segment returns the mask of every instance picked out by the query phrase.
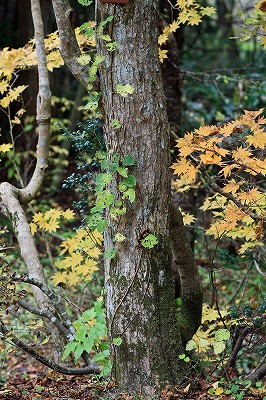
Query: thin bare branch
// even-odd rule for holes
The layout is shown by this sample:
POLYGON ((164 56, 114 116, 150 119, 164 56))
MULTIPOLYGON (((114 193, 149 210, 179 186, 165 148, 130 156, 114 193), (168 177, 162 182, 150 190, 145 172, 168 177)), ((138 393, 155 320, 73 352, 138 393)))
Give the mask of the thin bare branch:
POLYGON ((100 374, 100 367, 94 364, 92 365, 80 368, 74 368, 70 367, 62 366, 54 362, 49 360, 38 353, 31 347, 30 347, 18 338, 5 328, 2 322, 0 325, 0 334, 6 339, 10 341, 25 352, 31 355, 35 359, 50 368, 57 372, 62 373, 66 375, 76 375, 100 374), (8 338, 6 337, 8 333, 8 338))

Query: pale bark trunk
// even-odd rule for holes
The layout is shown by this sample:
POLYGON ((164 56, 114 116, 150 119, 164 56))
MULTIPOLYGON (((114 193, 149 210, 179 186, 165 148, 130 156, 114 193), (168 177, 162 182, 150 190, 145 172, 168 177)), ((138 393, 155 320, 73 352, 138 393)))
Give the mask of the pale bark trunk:
POLYGON ((97 13, 97 21, 103 20, 109 15, 115 15, 110 28, 114 40, 118 42, 118 49, 110 54, 102 41, 98 41, 98 52, 107 56, 100 69, 101 83, 105 113, 105 132, 108 149, 123 156, 130 154, 136 159, 136 166, 133 172, 137 179, 137 196, 134 204, 128 204, 128 211, 117 223, 109 219, 109 225, 105 235, 105 248, 116 247, 118 256, 111 261, 105 260, 107 315, 110 341, 116 337, 122 337, 122 344, 118 347, 112 346, 113 372, 118 384, 126 388, 132 393, 140 392, 144 395, 157 398, 161 387, 168 382, 172 384, 183 379, 187 371, 186 365, 177 358, 184 350, 175 315, 174 289, 171 265, 171 243, 169 231, 170 208, 169 141, 169 127, 158 58, 157 31, 157 0, 136 0, 128 5, 109 5, 98 2, 97 13), (159 244, 152 250, 143 249, 139 243, 142 234, 148 230, 158 238, 159 244), (135 88, 135 92, 125 99, 116 93, 116 84, 129 84, 135 88), (114 243, 113 238, 116 231, 126 236, 126 240, 121 243, 114 243), (110 121, 115 117, 121 122, 121 128, 117 130, 112 129, 110 121))
MULTIPOLYGON (((21 205, 29 202, 35 198, 42 186, 48 164, 49 145, 50 133, 50 114, 51 94, 45 53, 43 25, 39 0, 31 0, 31 6, 35 35, 36 48, 38 63, 39 87, 39 91, 37 99, 37 114, 36 118, 39 128, 39 135, 37 147, 37 160, 33 175, 29 183, 25 188, 19 189, 5 182, 0 185, 0 202, 1 212, 8 216, 12 222, 17 238, 23 259, 27 268, 29 275, 42 283, 46 283, 44 273, 25 213, 21 205)), ((62 352, 64 347, 64 340, 56 328, 51 324, 49 324, 54 359, 56 362, 61 361, 62 352)), ((33 286, 32 290, 37 304, 40 309, 46 308, 50 311, 55 312, 53 306, 45 294, 37 288, 33 286)))

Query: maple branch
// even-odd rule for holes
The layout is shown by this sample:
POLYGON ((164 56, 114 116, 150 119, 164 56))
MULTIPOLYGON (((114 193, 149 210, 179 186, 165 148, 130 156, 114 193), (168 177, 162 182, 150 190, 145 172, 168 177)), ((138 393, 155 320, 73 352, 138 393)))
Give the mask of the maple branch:
POLYGON ((251 381, 253 385, 258 381, 262 379, 266 374, 266 363, 263 363, 263 364, 258 367, 260 368, 258 368, 254 371, 248 376, 245 378, 251 381))
MULTIPOLYGON (((44 284, 46 282, 43 270, 35 244, 32 236, 27 218, 18 198, 18 189, 6 182, 3 182, 0 186, 0 191, 1 211, 11 220, 17 238, 22 257, 29 273, 31 277, 37 279, 44 284)), ((34 296, 40 308, 47 308, 47 302, 45 298, 39 290, 35 288, 33 288, 34 296)))
POLYGON ((31 0, 31 9, 34 27, 34 32, 36 47, 38 71, 39 89, 37 97, 37 114, 36 118, 39 128, 39 134, 37 148, 37 160, 33 175, 26 187, 18 190, 18 194, 20 202, 25 204, 32 200, 37 194, 41 188, 48 165, 49 146, 50 134, 50 123, 51 115, 50 111, 51 105, 51 95, 45 48, 44 39, 44 31, 39 0, 31 0))
POLYGON ((238 337, 232 352, 231 353, 226 364, 227 367, 231 367, 234 365, 237 355, 239 352, 244 339, 245 339, 246 335, 250 332, 251 328, 251 326, 246 326, 241 332, 239 336, 238 337))
POLYGON ((49 298, 54 307, 61 318, 65 327, 68 328, 71 333, 71 334, 75 334, 75 330, 65 310, 64 311, 64 306, 54 291, 44 283, 39 281, 36 279, 28 275, 24 274, 25 275, 15 275, 11 278, 16 282, 21 282, 28 283, 37 287, 49 298))
MULTIPOLYGON (((89 65, 82 65, 78 62, 78 58, 82 55, 77 41, 73 25, 73 18, 74 10, 72 9, 68 0, 52 0, 57 25, 59 34, 60 41, 60 45, 59 49, 62 56, 67 66, 75 78, 87 89, 88 83, 89 69, 89 65)), ((99 84, 95 80, 94 85, 99 84)))
POLYGON ((22 300, 18 300, 17 304, 26 310, 35 315, 48 319, 68 341, 74 340, 73 339, 73 334, 70 333, 55 315, 48 311, 43 309, 38 309, 27 303, 22 300))
POLYGON ((230 298, 226 303, 225 306, 227 306, 231 304, 235 299, 237 295, 241 289, 242 287, 245 283, 247 279, 252 267, 252 263, 249 263, 249 265, 245 274, 239 283, 235 291, 230 298))
POLYGON ((10 340, 14 344, 25 352, 31 355, 35 359, 50 368, 57 372, 67 375, 77 375, 100 374, 100 367, 96 365, 92 365, 84 367, 79 368, 75 368, 63 366, 49 360, 35 351, 32 347, 30 347, 18 338, 10 333, 6 328, 2 321, 0 323, 0 332, 5 340, 10 340))
POLYGON ((200 170, 207 182, 213 191, 218 193, 230 200, 247 214, 255 221, 262 221, 266 222, 266 217, 258 215, 252 212, 244 205, 239 201, 230 193, 225 193, 213 180, 203 168, 200 169, 200 170))

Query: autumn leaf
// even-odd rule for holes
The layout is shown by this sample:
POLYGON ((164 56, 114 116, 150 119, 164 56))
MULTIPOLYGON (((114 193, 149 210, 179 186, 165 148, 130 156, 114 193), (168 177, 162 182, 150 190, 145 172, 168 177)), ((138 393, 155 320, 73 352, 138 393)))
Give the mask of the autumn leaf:
POLYGON ((13 146, 11 145, 13 144, 4 144, 0 145, 0 152, 5 153, 11 150, 13 146))
POLYGON ((264 148, 266 145, 266 132, 260 129, 258 129, 253 132, 253 135, 249 135, 247 138, 247 142, 249 145, 253 145, 255 148, 259 148, 264 149, 264 148))
POLYGON ((237 183, 233 178, 229 183, 224 186, 223 191, 225 193, 230 193, 235 194, 238 190, 240 186, 240 183, 237 183))
POLYGON ((165 58, 166 59, 168 58, 167 54, 168 50, 162 50, 160 47, 158 50, 159 58, 159 60, 162 64, 165 58))
POLYGON ((192 224, 190 223, 194 223, 196 219, 192 214, 184 212, 180 207, 179 209, 182 215, 183 219, 183 224, 188 226, 192 224))
POLYGON ((75 212, 74 214, 73 210, 67 209, 67 210, 62 212, 63 217, 68 220, 70 220, 74 218, 75 216, 75 212))

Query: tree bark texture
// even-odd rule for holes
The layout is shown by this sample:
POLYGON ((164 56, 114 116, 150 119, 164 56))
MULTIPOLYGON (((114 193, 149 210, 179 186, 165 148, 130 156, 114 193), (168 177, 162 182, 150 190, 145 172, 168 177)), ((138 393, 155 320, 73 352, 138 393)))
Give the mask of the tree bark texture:
POLYGON ((183 379, 187 371, 186 366, 177 356, 184 351, 175 313, 174 288, 171 266, 172 253, 169 229, 170 209, 170 191, 169 126, 158 57, 157 30, 157 0, 133 0, 128 5, 101 3, 97 0, 96 17, 98 22, 104 20, 110 15, 115 15, 108 28, 113 40, 119 42, 115 52, 108 52, 105 43, 98 39, 98 53, 106 57, 100 68, 101 86, 105 116, 105 130, 107 147, 122 157, 130 153, 136 161, 136 165, 132 173, 137 177, 136 201, 132 204, 128 204, 126 214, 117 222, 110 220, 105 236, 105 249, 116 247, 117 255, 114 259, 105 261, 107 316, 110 342, 117 337, 123 338, 120 347, 112 346, 113 374, 118 384, 133 393, 141 392, 148 398, 158 398, 160 389, 168 383, 174 383, 183 379), (144 249, 140 243, 142 236, 146 231, 156 235, 159 243, 152 249, 144 249), (126 98, 116 94, 116 84, 131 84, 136 91, 126 98), (114 235, 118 232, 127 237, 122 243, 114 243, 114 235), (115 117, 121 122, 121 128, 115 131, 111 126, 111 122, 115 117))

